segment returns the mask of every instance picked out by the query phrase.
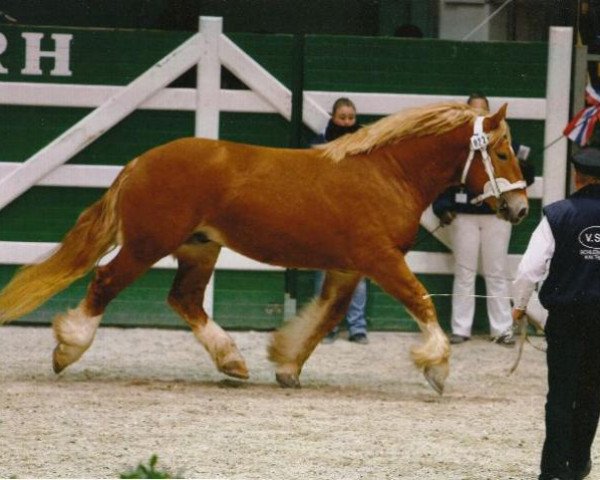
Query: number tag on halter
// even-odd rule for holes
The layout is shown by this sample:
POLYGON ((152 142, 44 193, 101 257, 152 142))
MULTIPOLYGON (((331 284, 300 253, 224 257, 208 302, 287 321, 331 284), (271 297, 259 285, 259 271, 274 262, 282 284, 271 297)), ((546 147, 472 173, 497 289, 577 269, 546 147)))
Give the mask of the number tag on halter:
POLYGON ((481 150, 488 146, 489 141, 488 136, 484 133, 477 133, 472 135, 471 140, 470 138, 471 148, 474 150, 481 150))
POLYGON ((458 204, 466 204, 467 202, 467 195, 464 191, 460 191, 455 194, 455 202, 458 204))

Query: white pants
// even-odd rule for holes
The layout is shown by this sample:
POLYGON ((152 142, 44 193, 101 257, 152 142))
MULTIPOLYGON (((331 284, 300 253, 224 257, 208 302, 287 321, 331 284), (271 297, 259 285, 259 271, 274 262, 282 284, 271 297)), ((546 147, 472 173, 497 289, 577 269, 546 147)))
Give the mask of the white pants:
POLYGON ((455 260, 455 274, 453 288, 451 325, 453 334, 470 337, 475 309, 475 281, 478 264, 479 253, 481 250, 482 266, 487 295, 495 298, 487 298, 487 312, 492 336, 500 335, 510 329, 512 325, 510 298, 510 281, 507 273, 508 249, 511 233, 511 224, 491 214, 458 214, 450 226, 450 232, 455 260))

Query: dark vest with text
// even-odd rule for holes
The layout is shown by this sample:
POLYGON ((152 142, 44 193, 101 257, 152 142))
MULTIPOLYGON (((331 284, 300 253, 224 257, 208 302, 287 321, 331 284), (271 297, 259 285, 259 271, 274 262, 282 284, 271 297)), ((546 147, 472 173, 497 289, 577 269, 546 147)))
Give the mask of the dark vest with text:
POLYGON ((545 308, 575 305, 588 306, 597 305, 600 310, 600 185, 588 185, 565 199, 546 206, 544 210, 555 240, 555 251, 550 263, 549 273, 539 293, 539 299, 545 308))

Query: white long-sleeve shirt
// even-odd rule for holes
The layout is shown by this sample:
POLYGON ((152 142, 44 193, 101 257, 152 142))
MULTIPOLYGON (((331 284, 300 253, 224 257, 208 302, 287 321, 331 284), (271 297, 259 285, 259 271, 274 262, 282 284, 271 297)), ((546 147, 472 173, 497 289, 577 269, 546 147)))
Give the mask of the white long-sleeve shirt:
POLYGON ((520 262, 513 285, 513 290, 514 294, 513 299, 515 308, 525 310, 525 309, 537 283, 543 280, 547 275, 550 261, 554 253, 555 247, 555 240, 553 236, 551 228, 545 216, 540 222, 534 231, 531 237, 527 248, 520 262))

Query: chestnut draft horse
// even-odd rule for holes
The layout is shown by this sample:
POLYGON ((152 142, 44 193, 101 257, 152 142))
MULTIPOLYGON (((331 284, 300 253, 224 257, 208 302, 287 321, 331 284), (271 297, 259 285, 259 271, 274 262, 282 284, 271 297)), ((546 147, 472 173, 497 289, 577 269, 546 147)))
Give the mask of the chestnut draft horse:
POLYGON ((169 304, 183 317, 222 373, 240 378, 249 377, 245 362, 230 336, 207 315, 202 306, 205 289, 223 245, 261 262, 283 266, 327 270, 322 294, 273 334, 268 350, 270 360, 275 363, 277 382, 286 387, 298 387, 302 366, 325 334, 342 319, 361 275, 369 277, 408 308, 424 334, 424 343, 411 349, 414 362, 437 392, 441 393, 448 373, 449 343, 437 320, 435 308, 424 287, 406 265, 405 256, 416 236, 422 211, 448 186, 463 182, 513 224, 525 217, 528 205, 520 170, 511 146, 505 104, 496 114, 483 118, 464 104, 447 103, 402 111, 317 149, 279 149, 186 137, 149 150, 128 164, 102 198, 85 210, 54 253, 39 263, 22 268, 0 294, 0 324, 27 314, 90 270, 109 249, 120 244, 120 251, 107 265, 98 267, 86 295, 76 308, 56 317, 53 324, 57 345, 53 353, 53 367, 57 373, 80 358, 92 342, 106 306, 120 292, 164 256, 173 254, 179 265, 168 299, 169 304))

